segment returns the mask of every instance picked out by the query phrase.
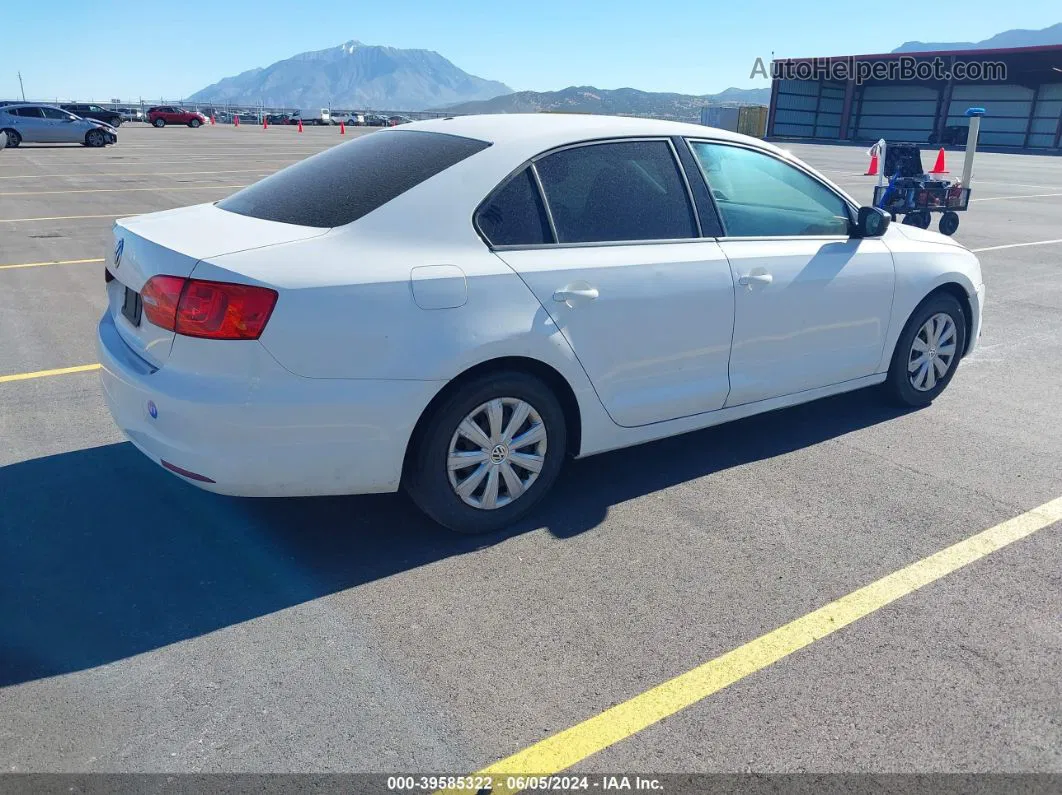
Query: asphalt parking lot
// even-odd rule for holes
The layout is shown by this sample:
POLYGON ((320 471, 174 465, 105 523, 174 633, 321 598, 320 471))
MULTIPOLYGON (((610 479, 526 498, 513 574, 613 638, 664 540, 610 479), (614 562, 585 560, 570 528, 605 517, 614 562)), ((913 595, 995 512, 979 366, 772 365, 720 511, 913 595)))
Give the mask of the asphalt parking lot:
MULTIPOLYGON (((902 413, 863 391, 572 464, 535 522, 492 536, 462 539, 428 523, 399 496, 254 501, 208 495, 158 469, 123 440, 103 404, 95 364, 94 329, 105 303, 102 263, 114 217, 221 199, 239 187, 359 132, 248 126, 200 129, 124 127, 114 148, 24 146, 0 155, 0 770, 66 772, 474 772, 733 650, 893 572, 1062 496, 1062 157, 981 153, 975 170, 974 199, 955 236, 980 255, 988 291, 981 345, 931 408, 902 413)), ((1040 519, 1042 527, 638 731, 622 732, 569 769, 588 772, 1062 772, 1062 524, 1040 519)), ((789 146, 860 199, 871 199, 866 152, 858 147, 789 146)), ((949 170, 961 172, 962 153, 948 152, 949 170)))

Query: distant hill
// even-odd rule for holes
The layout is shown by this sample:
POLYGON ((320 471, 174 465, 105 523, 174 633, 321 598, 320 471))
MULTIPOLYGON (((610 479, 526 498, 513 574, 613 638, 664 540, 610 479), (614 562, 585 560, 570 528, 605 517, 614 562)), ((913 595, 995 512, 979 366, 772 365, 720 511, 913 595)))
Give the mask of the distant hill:
POLYGON ((188 99, 194 101, 251 105, 261 102, 267 107, 399 110, 419 110, 446 104, 487 99, 513 91, 505 84, 468 74, 434 51, 366 45, 355 40, 328 49, 302 53, 263 68, 255 68, 222 80, 192 94, 188 99))
POLYGON ((700 109, 705 105, 728 103, 751 104, 768 104, 770 97, 770 88, 748 89, 729 88, 717 94, 699 95, 647 92, 629 88, 606 90, 588 86, 572 86, 561 90, 546 92, 524 91, 512 93, 481 101, 466 102, 448 106, 443 109, 456 113, 512 113, 549 111, 643 116, 688 121, 698 121, 700 109))
POLYGON ((1052 45, 1062 44, 1062 23, 1039 30, 1016 29, 1007 31, 978 42, 932 42, 910 41, 893 50, 893 53, 942 51, 972 49, 1007 48, 1052 45))

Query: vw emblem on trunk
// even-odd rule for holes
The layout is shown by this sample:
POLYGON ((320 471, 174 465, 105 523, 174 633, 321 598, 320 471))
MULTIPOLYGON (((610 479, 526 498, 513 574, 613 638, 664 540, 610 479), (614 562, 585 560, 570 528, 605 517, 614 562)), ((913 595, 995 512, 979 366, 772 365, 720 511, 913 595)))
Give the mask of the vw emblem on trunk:
POLYGON ((120 262, 124 249, 124 238, 118 240, 118 242, 115 248, 115 266, 116 268, 120 266, 120 262))

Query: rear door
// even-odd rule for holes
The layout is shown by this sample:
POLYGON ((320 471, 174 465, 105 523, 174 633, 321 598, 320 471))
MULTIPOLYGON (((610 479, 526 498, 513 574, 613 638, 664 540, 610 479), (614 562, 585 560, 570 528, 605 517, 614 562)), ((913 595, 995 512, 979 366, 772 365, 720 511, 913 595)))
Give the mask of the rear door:
POLYGON ((54 129, 48 124, 40 107, 31 106, 15 109, 19 123, 18 130, 24 141, 46 143, 55 142, 54 129))
POLYGON ((634 427, 722 408, 729 390, 728 365, 734 317, 734 287, 729 265, 717 241, 701 237, 701 224, 671 141, 665 138, 601 140, 544 154, 497 190, 477 214, 477 224, 499 256, 523 278, 574 350, 610 416, 619 426, 634 427))

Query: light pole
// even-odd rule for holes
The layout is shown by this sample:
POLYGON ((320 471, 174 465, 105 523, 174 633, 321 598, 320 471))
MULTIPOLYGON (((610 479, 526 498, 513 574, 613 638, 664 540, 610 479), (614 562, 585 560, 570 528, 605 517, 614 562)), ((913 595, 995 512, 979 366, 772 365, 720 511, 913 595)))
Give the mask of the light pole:
POLYGON ((26 100, 23 83, 20 70, 18 73, 18 77, 20 85, 20 89, 22 96, 23 102, 27 101, 26 100))

